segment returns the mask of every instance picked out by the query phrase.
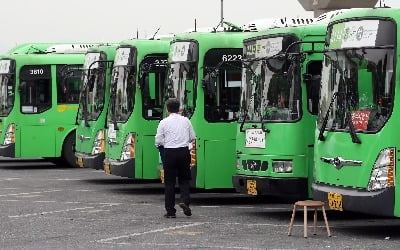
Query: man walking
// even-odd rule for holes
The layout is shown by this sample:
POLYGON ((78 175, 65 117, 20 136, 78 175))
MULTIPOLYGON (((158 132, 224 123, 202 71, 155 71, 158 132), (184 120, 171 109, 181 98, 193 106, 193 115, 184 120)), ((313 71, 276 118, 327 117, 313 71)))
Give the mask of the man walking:
POLYGON ((191 178, 190 163, 191 158, 190 156, 189 145, 195 138, 195 133, 189 119, 179 114, 180 104, 179 100, 175 98, 171 98, 166 101, 168 115, 169 116, 160 121, 155 138, 155 143, 157 147, 164 146, 164 158, 163 162, 165 186, 165 208, 167 212, 164 216, 166 218, 176 218, 175 199, 175 190, 176 178, 177 176, 180 190, 180 201, 179 205, 183 210, 184 214, 188 216, 192 215, 191 210, 189 206, 190 202, 190 182, 191 178))

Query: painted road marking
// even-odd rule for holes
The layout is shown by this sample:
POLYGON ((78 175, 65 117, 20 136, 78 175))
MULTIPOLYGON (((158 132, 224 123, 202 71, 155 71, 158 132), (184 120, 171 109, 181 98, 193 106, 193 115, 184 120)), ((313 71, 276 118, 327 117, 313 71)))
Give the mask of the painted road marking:
POLYGON ((197 226, 205 224, 206 223, 193 223, 191 224, 186 224, 184 225, 171 227, 156 229, 153 230, 136 233, 134 233, 126 235, 116 236, 114 237, 97 240, 96 242, 103 243, 111 243, 112 241, 121 239, 128 238, 136 236, 142 236, 142 235, 155 233, 168 231, 185 228, 197 226))
POLYGON ((41 191, 33 192, 25 193, 27 192, 22 193, 8 194, 4 194, 0 195, 0 197, 13 196, 23 196, 27 195, 42 194, 47 193, 58 192, 62 190, 49 190, 47 191, 41 191))
POLYGON ((109 207, 114 205, 112 204, 108 204, 110 205, 104 205, 100 206, 97 208, 93 206, 87 207, 81 207, 69 209, 60 210, 50 211, 44 211, 36 213, 25 214, 19 215, 13 215, 7 217, 11 218, 18 218, 35 216, 42 215, 46 215, 51 214, 68 212, 73 211, 78 211, 92 209, 96 209, 104 207, 109 207))

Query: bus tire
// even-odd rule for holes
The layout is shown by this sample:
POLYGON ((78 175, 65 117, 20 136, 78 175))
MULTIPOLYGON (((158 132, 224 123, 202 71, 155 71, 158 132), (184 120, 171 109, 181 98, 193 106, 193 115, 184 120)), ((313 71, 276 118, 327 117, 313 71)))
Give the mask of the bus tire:
POLYGON ((62 153, 62 157, 63 161, 67 163, 68 166, 73 167, 78 167, 77 162, 76 164, 75 147, 75 131, 74 131, 67 136, 63 144, 62 153))

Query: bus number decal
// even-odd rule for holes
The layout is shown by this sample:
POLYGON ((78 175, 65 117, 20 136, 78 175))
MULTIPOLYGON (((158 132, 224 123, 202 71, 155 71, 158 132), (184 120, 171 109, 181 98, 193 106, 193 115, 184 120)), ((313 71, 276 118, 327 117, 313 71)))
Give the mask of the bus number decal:
POLYGON ((229 54, 226 54, 222 55, 222 61, 233 61, 242 60, 242 55, 238 55, 234 54, 236 55, 229 54))
POLYGON ((30 75, 42 75, 44 74, 44 70, 42 69, 30 69, 29 72, 30 75))

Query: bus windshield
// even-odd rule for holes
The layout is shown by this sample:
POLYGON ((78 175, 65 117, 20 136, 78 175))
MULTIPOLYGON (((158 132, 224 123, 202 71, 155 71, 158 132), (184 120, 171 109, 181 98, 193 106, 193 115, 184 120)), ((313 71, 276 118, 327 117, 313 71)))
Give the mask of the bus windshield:
MULTIPOLYGON (((277 122, 293 122, 300 119, 301 96, 300 69, 299 57, 294 57, 289 60, 287 56, 283 53, 289 45, 296 41, 296 37, 291 36, 277 37, 246 42, 244 54, 247 65, 244 69, 243 81, 241 97, 241 111, 240 120, 244 119, 255 122, 268 121, 277 122)), ((290 52, 296 52, 299 50, 297 44, 290 52)))
POLYGON ((126 122, 133 110, 135 101, 135 96, 136 58, 136 54, 133 48, 129 47, 122 47, 117 49, 115 60, 114 61, 113 74, 111 85, 110 105, 109 120, 116 122, 126 122))
POLYGON ((355 131, 362 132, 375 132, 379 130, 383 127, 390 115, 393 107, 394 74, 393 69, 394 63, 394 36, 389 34, 394 33, 395 27, 390 21, 374 20, 352 21, 352 27, 358 27, 362 24, 369 27, 368 39, 359 39, 348 43, 351 38, 351 34, 347 41, 337 42, 335 26, 331 29, 332 34, 330 40, 329 48, 325 54, 322 73, 321 88, 320 109, 318 119, 318 125, 320 130, 339 131, 348 131, 353 127, 355 131), (366 48, 365 45, 371 45, 366 48))
POLYGON ((105 54, 97 52, 92 52, 87 54, 86 54, 84 66, 83 81, 83 87, 81 91, 81 95, 79 111, 79 118, 91 121, 97 120, 104 107, 105 95, 105 85, 106 71, 105 54))
POLYGON ((196 82, 198 55, 198 44, 194 42, 179 41, 172 43, 170 51, 170 57, 171 63, 167 72, 168 77, 166 87, 166 96, 176 98, 180 101, 181 104, 182 114, 190 118, 194 111, 194 105, 196 97, 196 82))
POLYGON ((11 111, 13 106, 15 93, 15 81, 13 69, 13 61, 9 60, 0 60, 0 116, 7 116, 11 111))

